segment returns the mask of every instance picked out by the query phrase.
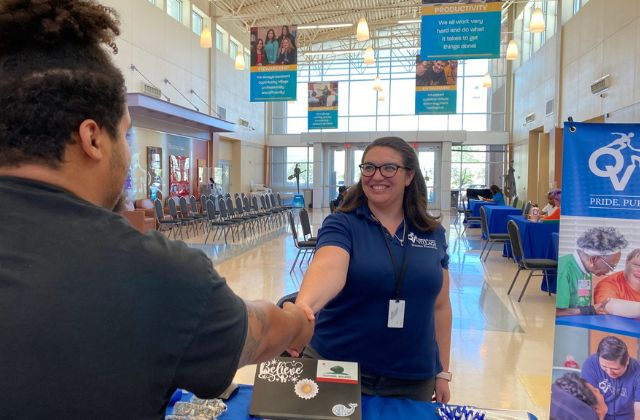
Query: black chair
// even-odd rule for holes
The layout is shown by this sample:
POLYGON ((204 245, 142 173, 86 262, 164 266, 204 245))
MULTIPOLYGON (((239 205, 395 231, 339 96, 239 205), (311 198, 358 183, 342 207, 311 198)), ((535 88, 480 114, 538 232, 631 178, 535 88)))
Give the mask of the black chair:
POLYGON ((158 231, 163 232, 161 231, 169 230, 169 237, 172 231, 173 231, 175 240, 176 236, 176 232, 172 229, 175 227, 180 228, 180 222, 166 216, 165 216, 161 201, 157 198, 154 202, 154 207, 157 221, 158 225, 158 231))
POLYGON ((207 224, 208 230, 205 239, 204 243, 206 244, 211 233, 214 229, 216 232, 213 236, 213 241, 217 240, 216 239, 216 233, 220 230, 218 237, 222 237, 222 234, 224 234, 224 240, 227 245, 227 237, 230 230, 233 229, 234 223, 226 220, 219 219, 220 212, 216 211, 215 206, 213 201, 207 200, 205 204, 207 212, 207 224))
POLYGON ((514 197, 514 198, 512 202, 512 207, 514 208, 518 208, 519 201, 519 197, 517 195, 515 196, 514 197))
POLYGON ((302 227, 303 238, 308 241, 315 241, 318 239, 313 236, 308 213, 306 209, 302 208, 299 213, 300 222, 302 227))
POLYGON ((533 202, 529 201, 523 206, 523 216, 526 218, 530 212, 532 207, 532 203, 533 202))
POLYGON ((308 252, 314 252, 316 244, 315 241, 305 241, 307 240, 299 241, 298 238, 297 231, 292 212, 288 212, 287 211, 294 244, 298 251, 292 265, 290 269, 290 273, 292 272, 299 257, 303 253, 301 263, 308 252))
MULTIPOLYGON (((196 217, 190 213, 189 208, 187 202, 185 198, 181 196, 178 201, 180 209, 180 213, 179 217, 183 225, 187 226, 187 238, 188 236, 188 227, 192 225, 194 235, 196 235, 196 217)), ((170 214, 173 216, 175 214, 170 214)))
POLYGON ((478 216, 474 216, 473 217, 472 212, 469 208, 468 203, 468 197, 467 199, 463 201, 464 211, 464 215, 465 217, 464 222, 466 222, 463 230, 461 234, 462 235, 464 234, 468 226, 473 223, 480 223, 482 217, 478 216))
POLYGON ((485 206, 480 207, 481 229, 483 236, 487 238, 481 251, 480 258, 482 257, 488 244, 491 244, 488 249, 484 258, 484 261, 486 261, 494 243, 506 243, 510 238, 508 233, 490 233, 488 227, 488 223, 485 206))
POLYGON ((509 295, 512 290, 519 275, 522 270, 526 270, 530 271, 529 275, 517 301, 520 302, 525 292, 530 280, 533 275, 540 276, 544 276, 549 295, 551 296, 548 279, 548 271, 557 271, 557 261, 552 259, 529 259, 525 258, 522 243, 520 232, 517 224, 514 220, 509 220, 507 226, 513 255, 514 259, 518 265, 518 270, 513 279, 507 294, 509 295), (533 274, 539 270, 542 274, 533 274))

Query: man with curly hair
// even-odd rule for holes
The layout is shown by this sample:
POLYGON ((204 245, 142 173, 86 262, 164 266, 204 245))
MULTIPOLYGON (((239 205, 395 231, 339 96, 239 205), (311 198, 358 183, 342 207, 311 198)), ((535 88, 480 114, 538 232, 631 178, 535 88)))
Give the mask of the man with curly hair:
POLYGON ((603 420, 607 412, 607 406, 601 393, 592 385, 582 378, 576 373, 566 373, 565 375, 557 379, 552 386, 550 420, 603 420))
POLYGON ((614 227, 594 227, 584 232, 577 240, 577 248, 574 253, 565 255, 559 258, 557 282, 557 296, 556 305, 557 309, 578 308, 584 308, 583 313, 595 313, 592 306, 592 275, 601 276, 614 270, 621 257, 621 250, 628 246, 628 241, 614 227))
POLYGON ((127 110, 125 80, 102 45, 117 53, 114 38, 120 33, 116 12, 91 0, 1 0, 0 5, 0 210, 5 222, 0 225, 0 413, 2 419, 162 419, 169 400, 176 388, 184 388, 206 399, 218 396, 228 387, 238 367, 270 359, 288 348, 298 354, 313 334, 312 316, 290 303, 280 309, 270 302, 244 301, 232 291, 204 253, 156 232, 143 235, 112 211, 118 204, 131 160, 126 138, 131 121, 127 110))

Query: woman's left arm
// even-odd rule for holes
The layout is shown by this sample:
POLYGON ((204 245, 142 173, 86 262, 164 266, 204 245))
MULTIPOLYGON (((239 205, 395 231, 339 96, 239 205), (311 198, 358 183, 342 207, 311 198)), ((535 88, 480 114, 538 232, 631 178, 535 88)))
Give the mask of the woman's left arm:
MULTIPOLYGON (((449 271, 443 268, 443 281, 441 289, 435 303, 435 323, 436 341, 438 346, 440 361, 444 372, 449 372, 452 323, 452 313, 449 290, 449 271)), ((443 403, 447 403, 450 398, 449 381, 441 378, 436 378, 436 402, 443 403)))

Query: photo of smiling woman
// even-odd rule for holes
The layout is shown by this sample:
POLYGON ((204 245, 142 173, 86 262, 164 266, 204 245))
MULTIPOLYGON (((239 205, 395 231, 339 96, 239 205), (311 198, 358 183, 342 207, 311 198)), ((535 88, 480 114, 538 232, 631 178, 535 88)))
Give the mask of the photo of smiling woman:
POLYGON ((365 149, 360 167, 361 177, 359 182, 349 189, 341 206, 325 219, 317 240, 317 252, 304 278, 296 303, 316 314, 317 321, 313 340, 304 353, 306 357, 353 361, 360 363, 363 394, 431 401, 433 396, 439 402, 449 402, 451 319, 447 247, 445 228, 427 212, 426 187, 415 150, 403 138, 385 137, 376 140, 365 149))

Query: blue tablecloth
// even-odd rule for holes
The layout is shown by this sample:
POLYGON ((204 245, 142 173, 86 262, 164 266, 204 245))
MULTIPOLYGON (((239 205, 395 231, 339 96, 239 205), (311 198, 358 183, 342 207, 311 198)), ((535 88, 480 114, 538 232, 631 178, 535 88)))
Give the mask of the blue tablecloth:
MULTIPOLYGON (((492 205, 485 207, 487 218, 487 225, 489 233, 493 234, 502 233, 507 233, 507 223, 509 215, 521 215, 522 211, 519 209, 503 205, 492 205)), ((487 239, 483 234, 483 239, 487 239)))
POLYGON ((619 334, 636 337, 640 337, 640 323, 637 319, 633 319, 612 315, 575 315, 571 316, 558 316, 556 319, 556 325, 560 325, 598 330, 610 333, 619 334))
MULTIPOLYGON (((362 395, 362 420, 383 420, 418 419, 427 420, 431 419, 438 420, 435 410, 438 404, 421 402, 405 399, 396 399, 362 395)), ((222 420, 259 420, 258 417, 249 417, 249 407, 252 395, 253 387, 248 385, 239 385, 238 391, 226 403, 229 409, 217 419, 222 420)), ((167 414, 171 414, 172 410, 172 406, 177 400, 189 401, 192 395, 185 392, 177 391, 172 400, 171 406, 167 410, 167 414)), ((528 414, 529 420, 538 420, 532 414, 528 414)))
MULTIPOLYGON (((523 216, 510 215, 508 218, 515 221, 518 225, 522 241, 524 256, 527 258, 542 258, 557 259, 557 247, 552 234, 559 232, 559 223, 551 222, 552 223, 533 222, 528 220, 523 216)), ((549 288, 552 293, 556 293, 556 274, 549 275, 549 288)), ((543 278, 541 286, 541 290, 546 291, 546 284, 543 278)), ((512 256, 510 245, 506 245, 508 256, 512 256)))
MULTIPOLYGON (((488 202, 480 200, 470 199, 468 202, 468 208, 471 212, 471 216, 480 217, 480 207, 487 206, 491 206, 496 205, 492 202, 488 202)), ((470 227, 480 227, 480 222, 476 222, 474 221, 467 226, 470 227)), ((467 223, 466 219, 463 223, 467 223)))

